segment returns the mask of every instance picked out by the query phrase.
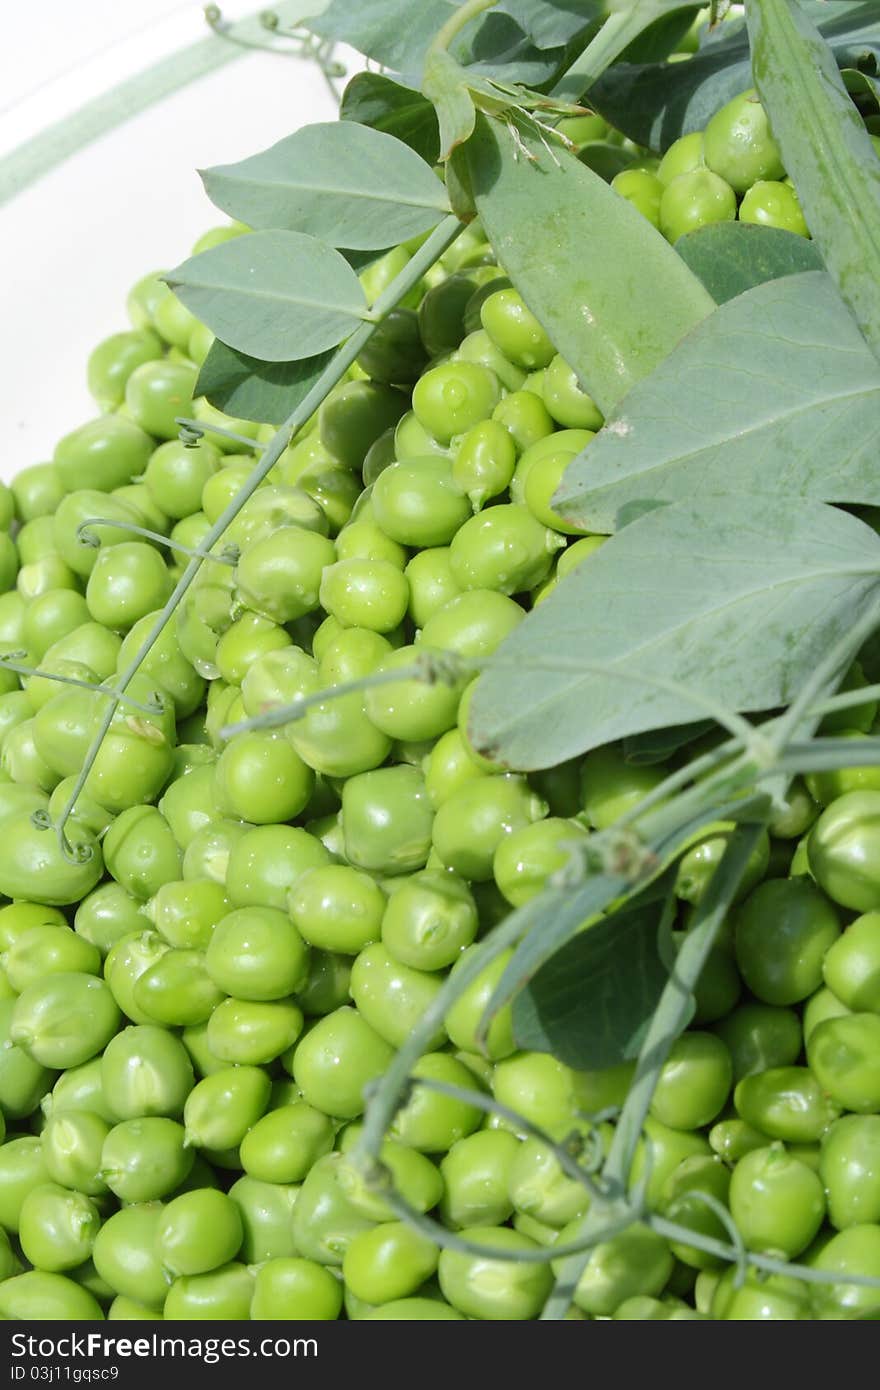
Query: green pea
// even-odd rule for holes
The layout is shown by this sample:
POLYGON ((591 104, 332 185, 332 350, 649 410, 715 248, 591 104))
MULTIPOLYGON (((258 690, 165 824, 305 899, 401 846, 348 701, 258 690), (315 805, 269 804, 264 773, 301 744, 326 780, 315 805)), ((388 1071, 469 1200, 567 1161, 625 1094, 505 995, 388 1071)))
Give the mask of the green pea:
MULTIPOLYGON (((680 1162, 665 1181, 662 1194, 662 1210, 666 1216, 677 1224, 706 1237, 723 1242, 728 1239, 728 1231, 716 1211, 711 1209, 702 1198, 702 1194, 707 1194, 723 1207, 727 1206, 731 1179, 730 1171, 717 1157, 705 1155, 694 1155, 680 1162)), ((683 1242, 670 1242, 670 1248, 675 1257, 688 1267, 702 1270, 721 1266, 722 1260, 697 1247, 683 1242)))
POLYGON ((851 1226, 835 1235, 811 1258, 807 1256, 807 1262, 813 1268, 842 1275, 841 1282, 810 1285, 814 1318, 836 1320, 871 1313, 876 1314, 879 1302, 877 1287, 845 1283, 845 1275, 852 1273, 877 1279, 880 1274, 880 1226, 873 1224, 860 1224, 851 1226))
POLYGON ((13 946, 20 936, 39 926, 49 925, 62 927, 66 925, 65 915, 57 908, 45 905, 39 902, 17 901, 0 907, 0 949, 7 950, 13 946))
POLYGON ((327 863, 309 870, 291 887, 288 903, 291 918, 305 940, 311 945, 325 950, 354 954, 379 939, 387 900, 371 876, 348 865, 327 863))
POLYGON ((421 338, 426 350, 431 357, 439 357, 457 348, 465 334, 464 318, 466 310, 475 292, 474 280, 468 274, 456 273, 448 276, 427 291, 422 298, 418 311, 418 325, 421 338))
POLYGON ((463 590, 494 590, 509 596, 535 587, 549 572, 553 554, 565 544, 559 535, 537 520, 525 507, 514 504, 497 504, 477 514, 458 529, 450 545, 450 564, 453 577, 463 590))
POLYGON ((412 1071, 413 1084, 408 1102, 396 1115, 390 1130, 391 1137, 405 1145, 426 1154, 447 1152, 456 1141, 474 1132, 482 1121, 482 1111, 465 1100, 443 1095, 425 1085, 418 1085, 419 1078, 443 1082, 471 1091, 474 1087, 474 1076, 460 1061, 446 1053, 427 1053, 414 1064, 412 1071))
POLYGON ((132 806, 118 816, 104 838, 103 849, 106 867, 114 879, 132 896, 144 900, 151 898, 164 884, 178 879, 181 867, 181 851, 164 816, 153 806, 132 806))
POLYGON ((489 368, 476 362, 459 361, 446 363, 423 374, 413 390, 413 409, 419 422, 441 443, 448 444, 455 435, 463 434, 474 425, 489 417, 500 397, 499 380, 489 368))
POLYGON ((758 998, 770 1004, 787 1005, 804 999, 821 985, 823 960, 826 952, 840 936, 840 921, 835 907, 814 884, 805 878, 769 880, 755 889, 739 910, 735 919, 737 964, 748 986, 758 998), (768 931, 768 923, 772 923, 772 932, 768 931))
MULTIPOLYGON (((479 328, 466 335, 451 359, 451 363, 474 364, 482 370, 491 373, 505 390, 513 393, 525 387, 526 372, 507 357, 484 328, 479 328)), ((490 416, 496 399, 481 417, 475 414, 472 424, 490 416)), ((457 433, 465 433, 463 428, 457 433)))
POLYGON ((194 1085, 193 1071, 186 1049, 178 1037, 164 1029, 150 1024, 127 1027, 105 1047, 101 1065, 102 1086, 107 1105, 118 1121, 149 1116, 177 1117, 183 1113, 184 1104, 194 1085))
POLYGON ((355 558, 338 561, 324 570, 320 588, 320 604, 329 614, 335 616, 344 627, 361 627, 384 633, 392 631, 403 619, 407 611, 409 592, 407 580, 398 568, 387 560, 355 558))
MULTIPOLYGON (((447 1012, 444 1022, 451 1041, 458 1047, 466 1051, 478 1052, 477 1032, 487 1005, 512 956, 512 950, 499 953, 458 996, 447 1012)), ((511 1006, 507 1004, 497 1013, 490 1024, 484 1045, 487 1056, 493 1061, 499 1061, 515 1051, 511 1006)), ((462 970, 478 947, 468 947, 461 954, 453 969, 462 970)))
POLYGON ((401 419, 395 428, 393 446, 393 455, 396 460, 416 458, 430 455, 440 457, 449 458, 449 449, 438 441, 419 421, 413 411, 408 411, 401 419))
POLYGON ((194 834, 184 853, 183 874, 185 880, 208 879, 221 885, 225 883, 230 855, 234 846, 247 832, 250 827, 242 822, 224 818, 219 818, 205 825, 194 834))
POLYGON ((60 1069, 78 1065, 102 1050, 117 1030, 120 1020, 120 1012, 106 983, 93 975, 77 972, 62 972, 47 976, 26 988, 20 995, 13 1008, 9 1034, 12 1041, 41 1065, 60 1069))
POLYGON ((100 968, 100 952, 69 928, 46 924, 22 933, 1 957, 3 968, 14 990, 19 993, 45 976, 60 971, 96 974, 100 968))
POLYGON ((217 1005, 207 1022, 206 1040, 213 1055, 221 1061, 240 1064, 259 1065, 271 1062, 293 1045, 303 1028, 303 1011, 292 999, 272 1002, 260 1002, 227 998, 217 1005))
MULTIPOLYGON (((795 1143, 808 1143, 820 1139, 828 1127, 839 1114, 840 1106, 811 1062, 811 1068, 796 1066, 771 1068, 759 1074, 745 1077, 736 1086, 733 1097, 737 1113, 752 1126, 772 1138, 795 1143)), ((819 1029, 824 1029, 834 1025, 825 1023, 819 1029)))
POLYGON ((138 978, 144 973, 169 950, 168 944, 153 931, 142 930, 119 939, 109 951, 104 961, 104 974, 113 996, 123 1013, 134 1023, 146 1024, 154 1021, 135 1003, 134 988, 138 978))
POLYGON ((326 701, 312 706, 303 718, 288 726, 287 736, 303 761, 317 772, 328 777, 352 777, 373 770, 386 760, 392 741, 373 725, 366 713, 364 696, 357 691, 345 696, 334 695, 326 701))
POLYGON ((366 1085, 384 1072, 393 1054, 393 1049, 358 1012, 348 1007, 341 1007, 319 1019, 303 1036, 293 1049, 292 1072, 306 1102, 325 1114, 339 1118, 353 1118, 362 1113, 365 1105, 363 1090, 366 1085))
POLYGON ((100 1115, 91 1110, 63 1109, 52 1109, 49 1114, 40 1136, 43 1158, 48 1176, 54 1183, 95 1197, 107 1192, 108 1188, 101 1170, 103 1144, 112 1126, 100 1115))
POLYGON ((827 1019, 816 1026, 810 1036, 807 1046, 808 1062, 818 1084, 837 1106, 862 1114, 873 1112, 880 1108, 880 1017, 872 1013, 854 1013, 850 1015, 827 1019))
POLYGON ((29 600, 24 616, 23 639, 26 648, 38 661, 52 645, 82 624, 89 621, 89 611, 84 597, 76 590, 64 586, 48 590, 29 600))
POLYGON ((150 1021, 173 1027, 184 1027, 206 1021, 215 1007, 222 1001, 225 992, 213 982, 206 968, 205 952, 171 948, 136 979, 133 989, 133 998, 138 1009, 150 1021))
POLYGON ((805 1250, 819 1230, 825 1214, 825 1201, 821 1179, 804 1163, 787 1153, 781 1144, 755 1150, 741 1159, 734 1170, 730 1185, 730 1212, 748 1248, 792 1259, 805 1250))
POLYGON ((467 1228, 462 1232, 462 1238, 498 1249, 502 1254, 497 1260, 484 1255, 471 1255, 448 1249, 441 1251, 438 1267, 440 1287, 449 1303, 467 1316, 490 1320, 525 1320, 537 1317, 551 1289, 553 1280, 549 1265, 536 1263, 514 1263, 503 1257, 503 1252, 532 1251, 538 1248, 536 1242, 517 1232, 503 1227, 479 1226, 467 1228))
POLYGON ((388 900, 381 922, 382 942, 392 957, 403 965, 419 971, 441 970, 451 965, 476 936, 478 924, 476 905, 466 883, 454 874, 425 869, 402 881, 388 900))
POLYGON ((19 1240, 25 1257, 35 1268, 56 1273, 73 1269, 89 1258, 101 1221, 97 1208, 86 1194, 71 1191, 54 1183, 45 1183, 31 1189, 23 1199, 19 1217, 19 1240))
POLYGON ((512 1214, 514 1203, 510 1190, 520 1145, 514 1136, 502 1130, 481 1130, 455 1142, 438 1165, 445 1185, 439 1208, 444 1222, 455 1229, 474 1225, 497 1226, 506 1221, 512 1214))
POLYGON ((800 1019, 792 1009, 777 1007, 752 1001, 740 1005, 715 1025, 715 1032, 726 1045, 731 1055, 734 1081, 738 1081, 744 1076, 757 1074, 772 1068, 794 1065, 800 1055, 803 1041, 800 1019))
POLYGON ((346 1251, 354 1238, 361 1232, 372 1228, 375 1223, 359 1214, 349 1201, 338 1180, 338 1174, 344 1158, 340 1153, 329 1153, 317 1160, 308 1173, 300 1189, 293 1211, 293 1237, 295 1248, 302 1256, 323 1266, 341 1266, 346 1251))
POLYGON ((102 1080, 103 1056, 94 1058, 78 1067, 67 1070, 59 1076, 51 1092, 42 1099, 41 1108, 47 1119, 68 1110, 83 1110, 91 1112, 112 1124, 116 1118, 105 1097, 102 1080))
POLYGON ((222 918, 215 928, 205 954, 206 971, 219 989, 238 998, 265 1001, 281 999, 297 992, 308 975, 308 948, 287 915, 273 908, 248 907, 236 909, 222 918))
POLYGON ((486 299, 481 308, 481 319, 483 326, 506 357, 520 367, 530 371, 548 366, 555 355, 555 351, 544 329, 525 304, 517 291, 511 287, 497 291, 486 299))
POLYGON ((185 1132, 180 1124, 162 1116, 123 1121, 106 1135, 101 1156, 101 1175, 107 1186, 124 1202, 133 1203, 149 1201, 163 1197, 174 1191, 186 1178, 192 1166, 194 1154, 185 1147, 185 1132))
POLYGON ((18 1232, 20 1215, 22 1204, 30 1191, 50 1181, 50 1175, 45 1163, 40 1138, 32 1135, 8 1138, 0 1147, 0 1225, 6 1232, 14 1234, 18 1232))
POLYGON ((311 955, 309 973, 306 983, 298 992, 297 1000, 306 1017, 325 1016, 348 1002, 351 961, 349 957, 313 948, 311 955))
MULTIPOLYGON (((560 1228, 584 1213, 589 1205, 590 1196, 587 1187, 565 1173, 552 1149, 544 1142, 532 1137, 526 1137, 517 1147, 509 1167, 508 1188, 511 1203, 517 1212, 531 1217, 552 1228, 560 1228)), ((489 1131, 501 1135, 504 1131, 489 1131)))
POLYGON ((809 1042, 810 1035, 818 1024, 826 1019, 844 1016, 852 1012, 826 987, 822 987, 807 1000, 803 1010, 802 1021, 803 1040, 805 1044, 809 1042))
POLYGON ((21 1118, 32 1114, 50 1088, 54 1079, 54 1071, 14 1041, 12 1034, 13 1020, 15 1016, 16 1002, 14 998, 0 1000, 0 1089, 0 1106, 4 1115, 11 1118, 21 1118))
MULTIPOLYGON (((665 1286, 673 1265, 673 1258, 664 1239, 642 1223, 634 1223, 623 1231, 594 1247, 574 1292, 574 1302, 582 1311, 598 1316, 613 1314, 625 1299, 638 1295, 657 1296, 665 1286)), ((559 1243, 563 1244, 577 1237, 577 1222, 560 1231, 559 1243)))
POLYGON ((362 1127, 358 1122, 346 1126, 337 1145, 346 1158, 337 1168, 337 1180, 352 1206, 365 1217, 378 1222, 388 1222, 395 1219, 395 1213, 383 1194, 388 1182, 412 1208, 424 1213, 435 1207, 442 1196, 444 1183, 437 1166, 426 1156, 391 1139, 384 1139, 380 1148, 378 1169, 363 1168, 350 1154, 362 1134, 362 1127))
POLYGON ((709 1133, 709 1140, 712 1150, 727 1163, 733 1164, 750 1152, 765 1145, 768 1137, 739 1118, 720 1121, 713 1126, 709 1133))
POLYGON ((483 881, 492 878, 494 856, 504 836, 541 818, 546 812, 546 803, 534 794, 523 777, 512 775, 497 775, 466 782, 439 807, 433 826, 432 843, 444 865, 468 880, 483 881))
MULTIPOLYGON (((543 384, 543 401, 550 415, 557 424, 565 429, 592 431, 600 429, 604 421, 601 413, 593 400, 582 387, 574 370, 561 356, 556 355, 547 366, 543 384)), ((623 176, 632 179, 634 175, 630 174, 623 176)))
MULTIPOLYGON (((141 663, 139 670, 157 682, 172 699, 177 718, 182 719, 193 713, 200 705, 205 692, 205 682, 182 653, 178 638, 178 621, 176 616, 165 628, 141 663)), ((118 656, 118 666, 121 671, 139 650, 144 640, 154 627, 159 612, 149 612, 132 626, 123 639, 118 656)))
POLYGON ((46 905, 62 905, 80 901, 97 883, 102 876, 103 862, 100 847, 90 831, 76 821, 68 823, 67 837, 74 850, 74 859, 70 860, 62 854, 57 835, 52 830, 33 824, 29 812, 18 812, 5 817, 3 842, 0 846, 0 892, 10 898, 28 898, 38 895, 46 905))
POLYGON ((784 171, 778 146, 771 133, 768 118, 755 92, 753 88, 732 99, 711 118, 703 133, 703 151, 706 165, 726 180, 737 193, 745 194, 753 184, 760 180, 783 178, 784 171))
POLYGON ((240 1213, 236 1204, 229 1196, 213 1189, 203 1189, 185 1193, 169 1202, 161 1211, 156 1232, 156 1252, 166 1269, 179 1276, 205 1273, 232 1260, 241 1246, 243 1231, 240 1213))
POLYGON ((501 419, 494 417, 474 425, 463 437, 458 446, 452 468, 452 477, 455 484, 467 497, 475 511, 479 511, 485 502, 503 493, 510 483, 515 467, 517 451, 512 435, 501 419))
MULTIPOLYGON (((154 444, 148 434, 133 421, 117 414, 109 414, 90 421, 64 436, 56 446, 53 461, 63 487, 70 493, 75 489, 88 488, 109 492, 116 487, 129 482, 146 467, 154 444)), ((158 340, 149 335, 153 358, 158 356, 158 340)))
POLYGON ((94 1296, 69 1277, 45 1270, 32 1270, 3 1281, 0 1285, 0 1316, 8 1320, 30 1321, 94 1321, 103 1319, 102 1309, 94 1296))
POLYGON ((244 1264, 233 1261, 203 1274, 178 1277, 170 1286, 164 1305, 165 1320, 220 1321, 242 1321, 248 1319, 254 1290, 254 1273, 244 1264))
POLYGON ((251 1175, 245 1175, 238 1179, 229 1190, 229 1196, 238 1208, 243 1231, 240 1255, 249 1265, 260 1264, 268 1259, 294 1256, 297 1252, 293 1243, 292 1214, 299 1192, 298 1186, 260 1180, 251 1175))
POLYGON ((16 514, 21 522, 25 523, 40 516, 53 514, 66 492, 54 463, 42 463, 20 469, 10 483, 16 514))
POLYGON ((518 455, 553 432, 554 423, 540 395, 529 388, 509 393, 499 402, 492 414, 492 420, 502 425, 511 437, 518 455))
POLYGON ((312 1260, 297 1258, 275 1258, 267 1261, 257 1269, 250 1312, 250 1320, 334 1320, 338 1318, 342 1303, 342 1286, 340 1281, 326 1268, 312 1260))
POLYGON ((825 1188, 830 1223, 839 1230, 858 1224, 877 1223, 880 1218, 880 1117, 873 1115, 846 1115, 834 1121, 823 1137, 819 1163, 819 1173, 825 1188))
POLYGON ((738 1287, 736 1281, 736 1269, 730 1268, 721 1276, 711 1301, 711 1315, 714 1320, 802 1320, 812 1318, 809 1291, 810 1286, 790 1276, 780 1275, 766 1275, 752 1267, 747 1273, 744 1283, 738 1287))
POLYGON ((334 1126, 329 1117, 304 1101, 297 1102, 272 1109, 254 1124, 241 1142, 241 1159, 245 1172, 265 1183, 294 1183, 302 1181, 317 1160, 332 1149, 334 1140, 334 1126))
POLYGON ((427 361, 420 329, 419 315, 411 308, 398 307, 391 310, 377 327, 357 358, 357 365, 374 381, 397 385, 409 385, 417 380, 427 361))
POLYGON ((434 614, 424 625, 420 639, 430 648, 453 651, 462 656, 479 658, 489 656, 522 620, 524 615, 522 608, 510 598, 492 589, 477 589, 459 595, 451 600, 434 614))
POLYGON ((230 905, 223 887, 210 879, 174 880, 163 884, 144 909, 144 913, 152 922, 161 936, 170 946, 185 949, 202 949, 208 944, 215 925, 229 910, 230 905))
MULTIPOLYGON (((431 1007, 442 985, 436 975, 413 969, 396 961, 380 941, 361 950, 353 965, 350 988, 352 998, 360 1014, 380 1036, 393 1046, 400 1047, 426 1011, 431 1007)), ((442 1046, 446 1036, 441 1026, 432 1040, 434 1047, 442 1046)))
MULTIPOLYGON (((365 709, 372 723, 392 739, 417 742, 433 740, 453 727, 456 721, 463 684, 463 679, 440 679, 433 681, 403 677, 398 681, 394 681, 366 690, 365 709)), ((417 646, 403 646, 379 662, 375 673, 409 672, 423 655, 427 660, 428 650, 422 643, 417 646)))
POLYGON ((418 769, 404 765, 364 773, 347 781, 342 792, 342 818, 346 857, 354 866, 390 876, 414 871, 424 867, 430 850, 433 811, 428 800, 423 777, 418 769))
POLYGON ((394 649, 388 639, 381 634, 368 629, 350 628, 340 628, 338 632, 332 634, 321 644, 316 689, 328 684, 335 684, 355 679, 373 672, 380 661, 394 649))
POLYGON ((348 1246, 343 1259, 343 1276, 346 1286, 355 1296, 379 1304, 414 1293, 437 1268, 438 1250, 428 1239, 402 1222, 388 1222, 356 1235, 348 1246))
POLYGON ((194 1086, 185 1102, 183 1116, 188 1144, 201 1148, 220 1151, 232 1149, 239 1145, 250 1127, 262 1116, 268 1106, 271 1084, 267 1072, 255 1066, 226 1067, 205 1077, 194 1086))
POLYGON ((880 948, 880 912, 871 912, 858 917, 826 951, 822 966, 825 982, 837 998, 853 1011, 880 1012, 880 989, 878 985, 878 952, 880 948))

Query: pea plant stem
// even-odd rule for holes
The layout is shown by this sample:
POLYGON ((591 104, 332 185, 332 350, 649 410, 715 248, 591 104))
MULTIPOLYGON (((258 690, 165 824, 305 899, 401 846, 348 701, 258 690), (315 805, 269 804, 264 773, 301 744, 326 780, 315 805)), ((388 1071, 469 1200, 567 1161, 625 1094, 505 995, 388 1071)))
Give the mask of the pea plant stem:
MULTIPOLYGON (((649 1025, 636 1068, 635 1075, 617 1124, 602 1177, 620 1204, 626 1204, 629 1172, 659 1074, 673 1043, 688 1023, 694 988, 735 896, 749 860, 763 828, 759 822, 738 827, 731 838, 679 953, 676 964, 649 1025)), ((543 1310, 542 1320, 557 1320, 564 1318, 590 1254, 570 1256, 563 1266, 554 1291, 543 1310)), ((577 1236, 585 1241, 593 1234, 598 1238, 601 1225, 608 1215, 606 1204, 597 1203, 586 1214, 577 1236)))
MULTIPOLYGON (((441 222, 373 306, 373 321, 360 326, 340 348, 310 391, 275 434, 247 479, 204 538, 203 547, 208 551, 217 543, 248 500, 267 476, 295 433, 320 405, 330 390, 342 379, 380 323, 452 243, 463 229, 458 219, 452 214, 441 222)), ((65 829, 113 719, 118 702, 173 616, 179 604, 198 574, 203 557, 199 555, 192 558, 181 575, 172 593, 138 651, 119 675, 115 691, 86 755, 80 773, 55 825, 62 852, 67 857, 71 852, 65 829)))

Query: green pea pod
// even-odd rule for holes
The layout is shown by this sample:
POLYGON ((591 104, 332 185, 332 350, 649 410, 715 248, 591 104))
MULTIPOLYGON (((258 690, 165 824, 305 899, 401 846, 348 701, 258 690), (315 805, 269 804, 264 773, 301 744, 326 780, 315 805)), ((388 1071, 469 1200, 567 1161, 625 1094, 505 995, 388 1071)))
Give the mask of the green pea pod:
POLYGON ((481 117, 467 146, 468 163, 479 216, 492 244, 502 248, 505 270, 564 358, 572 365, 605 415, 637 381, 650 373, 684 335, 712 311, 713 301, 669 245, 626 200, 622 200, 600 177, 573 156, 555 147, 551 151, 527 135, 515 140, 501 125, 481 117), (578 246, 583 253, 573 260, 572 248, 578 246))
POLYGON ((880 164, 856 107, 850 98, 829 47, 803 10, 785 0, 751 0, 746 9, 756 87, 766 108, 786 168, 795 183, 809 228, 840 294, 852 312, 875 355, 880 356, 880 164))

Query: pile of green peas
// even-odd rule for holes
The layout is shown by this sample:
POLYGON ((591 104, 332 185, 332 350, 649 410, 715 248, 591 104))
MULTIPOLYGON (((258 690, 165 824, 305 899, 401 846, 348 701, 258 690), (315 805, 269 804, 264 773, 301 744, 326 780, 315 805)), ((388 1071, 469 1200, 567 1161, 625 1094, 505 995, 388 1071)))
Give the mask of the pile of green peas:
MULTIPOLYGON (((562 120, 559 128, 572 141, 581 160, 603 176, 620 195, 628 200, 671 242, 706 225, 733 220, 785 230, 804 237, 811 236, 793 182, 787 175, 763 105, 752 88, 729 100, 702 129, 676 139, 661 157, 612 131, 602 117, 594 114, 562 120)), ((869 118, 869 130, 875 148, 880 155, 880 135, 876 118, 869 118)))
MULTIPOLYGON (((87 380, 102 413, 0 490, 0 651, 18 653, 0 669, 0 1113, 0 1316, 9 1319, 536 1319, 549 1293, 555 1266, 510 1258, 571 1239, 590 1201, 586 1187, 565 1174, 552 1145, 577 1135, 607 1147, 614 1126, 589 1119, 623 1103, 633 1068, 576 1072, 550 1055, 516 1049, 509 1006, 496 1017, 481 1051, 477 1023, 508 958, 503 955, 462 994, 413 1071, 417 1078, 475 1090, 522 1117, 522 1123, 416 1083, 386 1138, 381 1157, 409 1205, 499 1256, 449 1250, 403 1222, 352 1161, 369 1087, 482 934, 537 893, 582 839, 636 805, 670 769, 629 763, 616 744, 537 775, 500 770, 470 743, 466 721, 471 685, 466 677, 425 683, 406 674, 421 650, 479 661, 604 540, 567 525, 551 504, 565 466, 603 424, 598 409, 508 281, 475 222, 387 323, 239 513, 121 700, 66 830, 81 858, 64 858, 50 824, 67 803, 117 674, 132 659, 188 558, 245 479, 272 428, 226 417, 192 392, 212 336, 153 274, 129 295, 130 329, 98 344, 87 380), (311 704, 300 719, 223 737, 226 726, 379 672, 388 681, 311 704), (178 415, 226 430, 183 444, 178 415)), ((574 1296, 573 1318, 843 1318, 877 1305, 879 1295, 844 1276, 880 1272, 880 773, 857 765, 857 741, 875 726, 876 705, 868 701, 825 727, 854 741, 854 768, 800 781, 752 857, 737 906, 698 983, 695 1018, 664 1066, 631 1179, 646 1176, 650 1208, 719 1241, 729 1233, 703 1192, 728 1210, 747 1248, 841 1274, 834 1285, 751 1272, 741 1287, 723 1260, 639 1223, 594 1248, 574 1296)), ((680 945, 732 827, 720 823, 690 845, 677 868, 680 945)), ((401 270, 413 248, 397 247, 362 273, 371 300, 401 270)), ((236 225, 208 233, 196 250, 247 230, 236 225)), ((867 684, 857 664, 847 686, 867 684)))

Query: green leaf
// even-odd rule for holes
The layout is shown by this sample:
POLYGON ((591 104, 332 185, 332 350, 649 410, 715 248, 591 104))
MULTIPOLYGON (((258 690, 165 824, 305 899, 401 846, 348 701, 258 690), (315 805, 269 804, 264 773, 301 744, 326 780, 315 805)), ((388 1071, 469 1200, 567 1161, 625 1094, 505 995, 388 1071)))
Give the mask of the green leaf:
POLYGON ((340 119, 362 124, 384 132, 404 142, 429 164, 435 164, 439 156, 439 128, 436 114, 430 102, 419 92, 402 85, 379 73, 363 72, 357 74, 348 84, 343 94, 340 109, 340 119))
POLYGON ((655 765, 666 761, 681 749, 710 732, 715 726, 711 720, 703 720, 651 731, 624 738, 622 747, 625 760, 634 765, 655 765))
POLYGON ((658 898, 623 908, 578 934, 548 961, 513 1002, 514 1035, 520 1048, 548 1052, 576 1070, 602 1069, 637 1057, 650 1019, 669 977, 658 947, 658 931, 663 904, 658 898))
POLYGON ((419 0, 415 5, 409 0, 333 0, 321 14, 305 21, 309 28, 320 36, 348 44, 369 58, 396 72, 416 75, 420 72, 426 49, 442 26, 454 13, 457 7, 455 0, 419 0))
POLYGON ((727 711, 762 711, 787 703, 831 646, 842 639, 880 594, 880 539, 872 529, 848 514, 806 499, 715 495, 662 507, 627 526, 566 577, 499 647, 479 678, 470 708, 469 734, 477 749, 522 771, 552 766, 614 739, 707 716, 723 722, 727 711))
POLYGON ((802 236, 779 228, 735 221, 710 224, 679 238, 674 245, 676 250, 718 303, 723 303, 764 282, 803 272, 824 269, 821 255, 815 243, 802 236))
POLYGON ((848 304, 873 352, 880 358, 880 160, 841 78, 832 53, 808 17, 786 0, 748 0, 746 11, 751 44, 755 85, 766 109, 788 173, 795 183, 808 225, 843 299, 848 304))
POLYGON ((466 150, 479 216, 507 274, 606 415, 634 384, 657 366, 681 338, 714 308, 712 299, 667 242, 625 199, 621 199, 602 179, 561 148, 550 153, 542 144, 522 135, 520 148, 505 127, 481 117, 466 150))
POLYGON ((365 125, 335 122, 307 125, 266 150, 233 165, 217 166, 201 173, 210 200, 224 211, 258 229, 284 229, 314 236, 332 246, 359 249, 385 248, 431 229, 450 211, 444 185, 425 161, 399 139, 365 125))
MULTIPOLYGON (((748 37, 743 21, 727 21, 705 35, 699 51, 684 62, 643 64, 619 63, 609 68, 589 90, 589 99, 610 122, 635 141, 658 150, 665 149, 682 134, 701 129, 722 105, 753 85, 748 37)), ((839 66, 858 67, 860 54, 880 56, 880 37, 875 0, 820 0, 800 6, 805 14, 813 18, 828 41, 839 66)))
POLYGON ((599 435, 569 466, 554 502, 565 515, 591 531, 613 532, 630 517, 634 506, 726 492, 811 498, 847 504, 880 504, 880 469, 876 466, 880 433, 880 368, 826 274, 811 272, 765 283, 726 303, 688 337, 649 379, 639 384, 608 420, 599 435))
POLYGON ((332 356, 332 350, 299 361, 267 363, 239 352, 216 338, 199 372, 196 393, 207 397, 211 404, 235 417, 277 425, 283 424, 294 408, 305 398, 320 376, 332 356))
POLYGON ((499 0, 497 10, 508 15, 538 48, 548 49, 567 44, 604 18, 608 8, 603 0, 562 0, 555 3, 551 0, 499 0))
POLYGON ((440 158, 446 160, 454 149, 468 140, 473 132, 476 116, 474 103, 464 77, 464 71, 443 49, 428 53, 425 63, 423 81, 423 91, 433 104, 438 118, 440 143, 440 158))
POLYGON ((356 274, 339 253, 322 242, 297 232, 276 230, 254 232, 219 245, 188 260, 164 277, 188 308, 226 344, 269 363, 302 360, 334 346, 351 333, 366 316, 366 300, 356 274))

